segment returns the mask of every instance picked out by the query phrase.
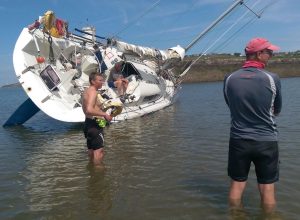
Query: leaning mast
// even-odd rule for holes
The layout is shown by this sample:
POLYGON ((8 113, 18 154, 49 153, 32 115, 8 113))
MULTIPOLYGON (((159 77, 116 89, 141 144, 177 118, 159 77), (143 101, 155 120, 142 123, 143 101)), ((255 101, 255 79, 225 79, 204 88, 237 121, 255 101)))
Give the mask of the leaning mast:
POLYGON ((185 49, 185 53, 186 52, 192 47, 204 36, 213 28, 225 17, 235 8, 240 4, 240 5, 244 3, 244 0, 238 0, 232 5, 222 14, 209 26, 196 37, 185 49))

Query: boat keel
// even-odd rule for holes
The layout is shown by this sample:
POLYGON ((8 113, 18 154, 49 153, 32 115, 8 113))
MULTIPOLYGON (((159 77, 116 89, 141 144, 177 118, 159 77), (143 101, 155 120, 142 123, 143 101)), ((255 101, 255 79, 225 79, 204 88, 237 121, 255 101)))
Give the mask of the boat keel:
POLYGON ((37 113, 40 109, 34 104, 30 98, 29 98, 21 104, 18 108, 9 118, 4 124, 3 127, 9 126, 20 125, 24 123, 37 113))

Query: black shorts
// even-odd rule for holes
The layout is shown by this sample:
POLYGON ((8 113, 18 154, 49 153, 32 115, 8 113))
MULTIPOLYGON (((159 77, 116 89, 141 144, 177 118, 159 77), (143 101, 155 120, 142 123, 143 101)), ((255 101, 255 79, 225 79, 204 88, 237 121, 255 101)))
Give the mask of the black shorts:
POLYGON ((252 161, 255 166, 255 170, 257 178, 257 182, 261 184, 269 184, 278 181, 279 177, 279 158, 278 145, 277 141, 257 141, 251 140, 235 139, 231 138, 229 143, 228 166, 228 174, 233 180, 237 181, 242 182, 247 180, 251 164, 252 161))
POLYGON ((84 125, 84 133, 85 137, 87 140, 87 148, 90 149, 96 150, 101 148, 104 147, 104 141, 103 128, 99 127, 97 123, 94 119, 86 118, 84 125))

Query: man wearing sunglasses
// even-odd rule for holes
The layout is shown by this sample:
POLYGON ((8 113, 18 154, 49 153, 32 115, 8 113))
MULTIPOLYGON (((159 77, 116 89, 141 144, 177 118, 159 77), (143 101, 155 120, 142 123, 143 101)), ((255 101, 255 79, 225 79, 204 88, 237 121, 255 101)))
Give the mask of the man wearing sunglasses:
POLYGON ((242 68, 226 76, 224 80, 224 98, 230 110, 231 116, 231 123, 229 147, 228 162, 228 174, 231 178, 231 182, 229 194, 229 201, 232 206, 242 206, 242 197, 246 184, 251 163, 255 164, 255 169, 261 200, 263 207, 274 208, 276 203, 274 183, 279 180, 279 159, 277 133, 275 118, 280 112, 282 103, 281 94, 281 85, 279 76, 264 69, 268 61, 273 56, 273 52, 280 48, 272 44, 267 39, 261 38, 253 38, 247 45, 245 49, 246 59, 242 68))

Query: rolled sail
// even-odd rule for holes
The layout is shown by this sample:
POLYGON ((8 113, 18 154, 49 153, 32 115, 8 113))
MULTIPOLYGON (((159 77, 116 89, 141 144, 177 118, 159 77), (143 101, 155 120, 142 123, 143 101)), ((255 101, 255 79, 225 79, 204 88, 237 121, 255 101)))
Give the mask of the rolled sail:
POLYGON ((182 60, 184 58, 185 54, 185 49, 178 45, 175 47, 170 48, 165 50, 160 50, 152 48, 139 46, 131 44, 126 43, 121 41, 114 41, 115 45, 118 49, 119 50, 125 53, 131 53, 136 54, 143 58, 148 58, 150 57, 158 59, 165 61, 173 59, 178 59, 182 60))

